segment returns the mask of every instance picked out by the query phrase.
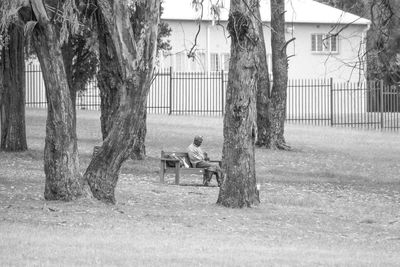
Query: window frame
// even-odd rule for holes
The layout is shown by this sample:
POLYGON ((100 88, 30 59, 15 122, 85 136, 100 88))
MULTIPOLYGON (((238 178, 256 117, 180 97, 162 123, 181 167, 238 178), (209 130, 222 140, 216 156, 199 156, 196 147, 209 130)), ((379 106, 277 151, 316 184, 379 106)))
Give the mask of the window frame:
POLYGON ((220 71, 222 66, 221 65, 221 57, 220 53, 214 52, 210 52, 210 72, 218 72, 220 71))
POLYGON ((314 54, 339 54, 339 35, 335 34, 317 33, 312 33, 311 36, 311 52, 314 54), (336 50, 332 50, 332 42, 333 38, 335 40, 336 48, 336 50), (320 51, 318 48, 320 45, 322 48, 320 51), (324 45, 328 40, 328 45, 324 45), (317 41, 320 39, 321 37, 321 41, 317 41), (314 43, 315 41, 315 45, 313 45, 314 43), (315 50, 312 49, 316 48, 315 49, 315 50))

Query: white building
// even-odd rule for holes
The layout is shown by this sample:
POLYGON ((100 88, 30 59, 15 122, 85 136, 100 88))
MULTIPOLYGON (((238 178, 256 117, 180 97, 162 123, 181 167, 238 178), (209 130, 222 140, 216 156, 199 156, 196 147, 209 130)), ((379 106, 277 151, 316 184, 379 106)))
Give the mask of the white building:
MULTIPOLYGON (((332 78, 336 81, 355 81, 364 80, 365 59, 364 55, 365 49, 365 37, 370 21, 335 8, 310 0, 286 0, 286 40, 296 38, 287 48, 287 54, 289 58, 289 79, 299 79, 332 78)), ((209 0, 204 1, 203 15, 200 22, 200 10, 196 10, 190 0, 165 0, 163 5, 164 9, 162 19, 168 23, 172 29, 170 39, 172 47, 172 51, 160 58, 160 68, 172 67, 174 71, 213 71, 228 70, 230 43, 230 39, 226 30, 229 8, 229 0, 219 0, 220 6, 220 21, 215 20, 210 11, 209 0), (194 44, 199 25, 200 29, 196 42, 197 44, 194 59, 187 56, 194 44)), ((270 23, 269 0, 261 0, 261 17, 265 23, 264 32, 268 62, 271 67, 270 23)))

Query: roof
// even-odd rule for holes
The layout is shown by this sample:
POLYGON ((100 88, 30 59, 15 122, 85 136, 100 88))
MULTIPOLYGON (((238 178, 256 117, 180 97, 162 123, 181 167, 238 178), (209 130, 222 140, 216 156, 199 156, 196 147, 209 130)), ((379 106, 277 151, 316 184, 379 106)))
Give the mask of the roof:
MULTIPOLYGON (((369 20, 327 5, 311 0, 285 0, 285 5, 286 11, 285 18, 287 23, 305 23, 338 24, 352 24, 365 25, 370 24, 369 20)), ((164 0, 163 5, 164 11, 161 19, 170 20, 196 20, 200 18, 201 11, 194 8, 191 0, 164 0)), ((205 0, 202 19, 205 20, 213 20, 213 17, 210 11, 211 9, 210 1, 214 3, 218 2, 223 4, 220 8, 220 21, 227 21, 228 17, 230 1, 228 0, 205 0)), ((262 19, 265 23, 270 21, 270 14, 269 10, 270 2, 269 0, 261 0, 261 5, 260 10, 262 19)))

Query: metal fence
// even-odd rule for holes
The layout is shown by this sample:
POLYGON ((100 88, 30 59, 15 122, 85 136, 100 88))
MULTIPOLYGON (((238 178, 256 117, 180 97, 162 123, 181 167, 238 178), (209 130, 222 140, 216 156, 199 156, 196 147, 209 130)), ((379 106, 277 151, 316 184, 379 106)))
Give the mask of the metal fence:
POLYGON ((221 115, 224 113, 227 73, 222 71, 218 72, 173 72, 171 68, 166 70, 159 71, 155 77, 149 92, 147 106, 149 113, 156 113, 186 115, 194 114, 199 115, 221 115))
POLYGON ((400 129, 400 87, 396 86, 386 86, 382 81, 376 82, 340 83, 334 83, 333 79, 325 80, 291 80, 288 82, 287 95, 287 121, 319 125, 355 127, 361 128, 390 129, 396 130, 400 129))
MULTIPOLYGON (((288 122, 321 125, 400 130, 400 88, 385 86, 382 82, 338 83, 331 79, 292 79, 288 82, 287 93, 287 112, 286 116, 288 122)), ((173 72, 172 69, 160 70, 155 76, 147 100, 147 107, 148 113, 157 114, 205 115, 218 116, 223 115, 225 104, 225 96, 228 77, 228 72, 173 72)), ((27 88, 26 99, 26 106, 43 108, 47 106, 43 81, 39 67, 28 66, 26 73, 27 88)), ((83 109, 96 110, 100 108, 100 102, 99 91, 95 80, 87 84, 86 90, 78 94, 76 102, 77 108, 83 109)))

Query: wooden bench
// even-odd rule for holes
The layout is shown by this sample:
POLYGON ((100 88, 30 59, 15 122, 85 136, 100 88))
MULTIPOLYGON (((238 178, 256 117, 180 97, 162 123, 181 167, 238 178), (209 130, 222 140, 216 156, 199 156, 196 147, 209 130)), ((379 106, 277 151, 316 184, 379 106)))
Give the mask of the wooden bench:
MULTIPOLYGON (((204 168, 193 168, 188 157, 188 153, 184 152, 167 152, 161 151, 160 172, 160 182, 164 184, 164 178, 165 174, 171 173, 175 173, 175 184, 179 185, 180 178, 181 174, 196 174, 203 175, 203 179, 207 178, 208 176, 213 174, 209 172, 204 168), (170 158, 173 154, 180 158, 184 158, 188 164, 190 168, 182 167, 179 159, 170 158), (172 167, 168 166, 167 162, 174 166, 172 167)), ((212 162, 217 162, 221 167, 221 161, 217 161, 213 160, 212 162)))

